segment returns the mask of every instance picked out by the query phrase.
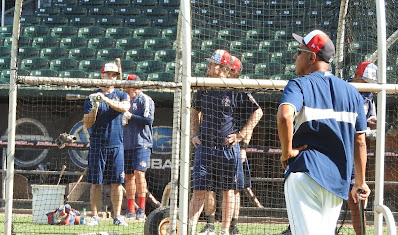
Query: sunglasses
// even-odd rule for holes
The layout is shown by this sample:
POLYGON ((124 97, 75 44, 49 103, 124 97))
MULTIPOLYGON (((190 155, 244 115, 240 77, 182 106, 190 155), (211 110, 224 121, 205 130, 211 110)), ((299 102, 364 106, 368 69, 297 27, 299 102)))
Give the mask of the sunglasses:
POLYGON ((301 53, 302 52, 306 52, 313 53, 313 51, 306 49, 301 48, 297 48, 296 56, 297 55, 298 57, 301 53))

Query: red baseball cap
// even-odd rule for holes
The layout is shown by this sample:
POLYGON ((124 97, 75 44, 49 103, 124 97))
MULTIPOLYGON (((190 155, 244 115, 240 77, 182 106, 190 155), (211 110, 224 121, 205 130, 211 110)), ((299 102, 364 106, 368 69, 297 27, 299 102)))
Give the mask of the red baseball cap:
POLYGON ((370 62, 362 62, 357 68, 356 73, 360 75, 365 82, 370 83, 377 83, 377 75, 378 67, 374 64, 370 62))
POLYGON ((231 69, 236 71, 241 72, 243 69, 242 63, 240 59, 234 56, 231 56, 231 69))
POLYGON ((312 31, 304 37, 298 35, 294 33, 292 35, 299 43, 303 44, 309 48, 312 51, 318 55, 321 59, 327 63, 331 63, 333 60, 335 53, 335 48, 333 43, 327 35, 323 32, 319 30, 315 30, 313 31, 312 31))
POLYGON ((217 64, 230 65, 231 57, 230 53, 227 51, 218 49, 218 50, 215 51, 210 58, 206 58, 207 61, 217 64))
POLYGON ((129 76, 128 74, 127 80, 140 81, 141 81, 140 77, 138 75, 134 74, 130 74, 129 76))
POLYGON ((114 72, 119 74, 119 70, 117 65, 113 63, 107 63, 102 67, 101 72, 101 73, 110 72, 114 72))

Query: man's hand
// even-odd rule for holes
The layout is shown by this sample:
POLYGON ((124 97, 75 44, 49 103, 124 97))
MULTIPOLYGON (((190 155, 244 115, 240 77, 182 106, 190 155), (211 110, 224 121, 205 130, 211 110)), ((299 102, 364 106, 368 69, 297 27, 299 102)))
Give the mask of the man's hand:
POLYGON ((96 95, 99 93, 96 93, 94 94, 89 95, 90 102, 92 106, 93 109, 98 109, 99 107, 99 102, 100 102, 98 97, 100 96, 96 95))
POLYGON ((240 150, 241 158, 241 162, 244 163, 245 162, 247 157, 247 153, 246 149, 241 148, 240 150))
POLYGON ((126 113, 123 113, 122 120, 122 125, 124 126, 128 124, 128 120, 130 120, 132 116, 132 113, 128 112, 124 112, 126 113))
POLYGON ((236 144, 243 140, 243 136, 241 134, 237 133, 232 133, 228 135, 226 141, 225 140, 224 145, 230 145, 231 148, 236 144))
POLYGON ((366 208, 367 203, 367 199, 369 196, 371 191, 366 183, 362 184, 354 184, 353 189, 352 187, 351 193, 354 203, 358 203, 360 199, 361 200, 365 200, 364 204, 364 208, 366 208), (358 193, 358 191, 359 189, 361 193, 358 193))
POLYGON ((280 159, 283 169, 286 170, 287 166, 287 161, 292 158, 294 158, 298 155, 300 151, 302 151, 308 147, 308 145, 305 145, 298 148, 293 148, 290 152, 286 154, 282 153, 282 155, 280 159))
POLYGON ((201 142, 198 136, 196 135, 191 138, 192 143, 195 147, 196 149, 201 143, 201 142))

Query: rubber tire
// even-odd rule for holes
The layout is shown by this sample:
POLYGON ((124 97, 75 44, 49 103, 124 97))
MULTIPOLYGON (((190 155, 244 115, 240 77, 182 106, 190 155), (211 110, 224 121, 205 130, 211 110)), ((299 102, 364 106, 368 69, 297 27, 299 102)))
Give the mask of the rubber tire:
POLYGON ((170 208, 168 207, 159 207, 151 212, 147 217, 145 222, 144 229, 144 235, 164 235, 168 234, 167 228, 168 230, 169 220, 170 208), (166 230, 167 232, 164 231, 166 230))

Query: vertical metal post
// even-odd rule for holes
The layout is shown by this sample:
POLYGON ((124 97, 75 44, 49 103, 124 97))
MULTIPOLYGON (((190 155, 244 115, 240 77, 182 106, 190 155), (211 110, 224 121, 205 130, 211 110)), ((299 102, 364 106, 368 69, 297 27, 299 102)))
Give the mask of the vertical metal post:
POLYGON ((348 10, 349 0, 342 0, 341 2, 339 16, 338 26, 338 30, 336 46, 336 51, 335 66, 336 64, 335 74, 337 77, 342 78, 343 76, 343 63, 342 65, 344 58, 344 43, 346 19, 347 12, 348 10))

